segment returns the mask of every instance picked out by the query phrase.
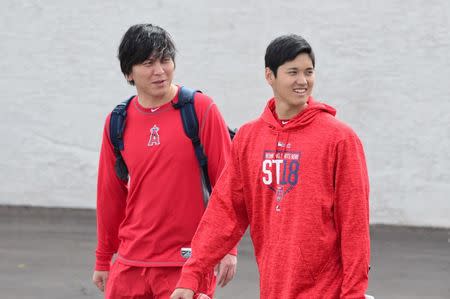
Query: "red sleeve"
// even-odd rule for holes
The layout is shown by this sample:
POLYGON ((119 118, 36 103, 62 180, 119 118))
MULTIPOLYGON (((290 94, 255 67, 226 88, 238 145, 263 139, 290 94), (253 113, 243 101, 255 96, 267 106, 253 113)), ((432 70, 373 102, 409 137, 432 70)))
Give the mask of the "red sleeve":
POLYGON ((228 160, 231 146, 231 142, 226 124, 215 103, 210 102, 203 116, 200 126, 200 139, 204 148, 206 156, 208 157, 208 173, 212 187, 214 187, 224 167, 227 160, 228 160))
POLYGON ((365 158, 362 145, 358 137, 353 133, 345 139, 339 142, 336 148, 335 189, 335 219, 339 235, 343 267, 343 280, 340 297, 341 298, 363 299, 366 290, 368 286, 368 276, 370 253, 369 218, 369 184, 365 158))
POLYGON ((192 248, 192 257, 185 263, 177 288, 187 288, 197 291, 202 283, 201 277, 203 277, 202 273, 207 273, 212 270, 213 266, 219 262, 221 258, 235 246, 244 233, 249 223, 244 200, 244 196, 241 175, 239 169, 239 157, 237 148, 239 143, 239 132, 233 142, 230 159, 228 161, 222 174, 218 180, 205 213, 194 236, 191 244, 192 248))
MULTIPOLYGON (((214 187, 219 177, 225 166, 226 161, 228 160, 231 146, 231 141, 229 135, 227 126, 215 103, 213 103, 210 99, 206 102, 209 103, 203 116, 200 126, 200 138, 204 147, 205 153, 208 158, 208 173, 212 188, 214 187)), ((237 255, 237 245, 228 254, 237 255)))
POLYGON ((119 245, 118 232, 119 226, 124 218, 125 212, 125 206, 127 194, 127 187, 126 182, 122 181, 116 176, 114 168, 115 158, 113 148, 109 136, 109 123, 110 117, 109 115, 104 126, 98 173, 97 194, 97 233, 98 241, 96 251, 96 257, 95 270, 102 271, 109 271, 111 259, 114 253, 116 253, 119 245))

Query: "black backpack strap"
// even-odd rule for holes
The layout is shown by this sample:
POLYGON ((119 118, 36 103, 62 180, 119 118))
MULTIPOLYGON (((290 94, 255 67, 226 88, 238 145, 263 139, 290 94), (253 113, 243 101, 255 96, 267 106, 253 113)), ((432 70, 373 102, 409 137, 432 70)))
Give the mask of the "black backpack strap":
POLYGON ((114 149, 114 153, 116 158, 115 165, 115 170, 116 174, 120 179, 125 181, 128 180, 128 170, 120 151, 124 149, 123 135, 125 127, 126 121, 127 109, 131 100, 136 96, 132 96, 127 100, 117 105, 114 109, 111 114, 110 121, 110 139, 114 149))
POLYGON ((232 129, 228 127, 228 132, 231 140, 233 140, 237 132, 237 129, 232 129))
POLYGON ((206 206, 207 201, 211 192, 211 186, 209 177, 208 173, 207 160, 204 150, 199 137, 199 128, 198 119, 195 111, 194 102, 194 97, 195 93, 200 91, 184 87, 181 87, 179 91, 178 98, 178 102, 173 105, 176 109, 180 109, 181 116, 184 130, 186 135, 190 138, 194 147, 195 153, 201 169, 202 177, 202 184, 205 189, 204 192, 204 202, 206 206))

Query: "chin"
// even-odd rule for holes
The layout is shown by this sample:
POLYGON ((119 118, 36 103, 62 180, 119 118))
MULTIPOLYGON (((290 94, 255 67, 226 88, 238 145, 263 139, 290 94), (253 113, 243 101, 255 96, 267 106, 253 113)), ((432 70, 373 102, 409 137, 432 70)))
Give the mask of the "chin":
POLYGON ((149 93, 154 97, 164 97, 167 93, 167 91, 165 90, 160 89, 158 90, 154 90, 149 93))
POLYGON ((158 88, 155 89, 155 93, 165 94, 170 91, 170 85, 166 85, 162 86, 158 88))
POLYGON ((300 107, 304 106, 307 102, 308 97, 307 99, 306 97, 305 99, 300 101, 301 100, 292 101, 291 104, 293 106, 300 107))

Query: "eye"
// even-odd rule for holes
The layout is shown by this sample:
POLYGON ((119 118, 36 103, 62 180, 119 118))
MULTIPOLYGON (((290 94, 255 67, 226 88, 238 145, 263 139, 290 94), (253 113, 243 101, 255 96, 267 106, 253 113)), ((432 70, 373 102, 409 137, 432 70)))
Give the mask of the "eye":
POLYGON ((288 71, 288 74, 293 76, 297 74, 297 71, 288 71))
POLYGON ((142 63, 144 66, 151 66, 154 62, 154 60, 147 60, 142 63))
POLYGON ((304 73, 308 76, 310 76, 314 74, 314 70, 310 69, 312 70, 308 70, 304 73))

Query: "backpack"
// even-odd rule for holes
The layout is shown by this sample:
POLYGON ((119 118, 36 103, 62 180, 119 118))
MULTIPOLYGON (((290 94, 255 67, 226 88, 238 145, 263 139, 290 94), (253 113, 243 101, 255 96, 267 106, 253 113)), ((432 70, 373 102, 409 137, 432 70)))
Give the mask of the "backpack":
MULTIPOLYGON (((198 124, 198 120, 194 106, 194 99, 195 93, 200 91, 184 87, 181 87, 179 91, 178 102, 173 104, 173 108, 180 110, 183 126, 185 133, 190 139, 194 147, 195 154, 200 165, 204 199, 205 205, 207 204, 207 199, 211 193, 211 186, 208 174, 207 159, 200 139, 198 135, 199 128, 198 124)), ((131 100, 136 96, 132 96, 115 107, 111 114, 110 121, 110 139, 113 146, 116 159, 115 164, 115 170, 116 174, 120 179, 125 181, 128 180, 128 170, 120 151, 124 149, 123 134, 125 128, 126 122, 127 109, 131 100)), ((233 139, 236 132, 235 130, 228 128, 228 130, 231 140, 233 139)))

